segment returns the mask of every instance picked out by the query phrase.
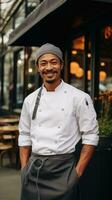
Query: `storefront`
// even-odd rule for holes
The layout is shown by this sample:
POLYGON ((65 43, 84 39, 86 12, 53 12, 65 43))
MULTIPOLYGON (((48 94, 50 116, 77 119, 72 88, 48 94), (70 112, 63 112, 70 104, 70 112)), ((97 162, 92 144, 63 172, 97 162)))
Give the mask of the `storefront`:
MULTIPOLYGON (((45 0, 47 1, 42 1, 39 7, 35 8, 33 12, 11 33, 9 37, 8 46, 13 49, 12 55, 8 52, 4 59, 4 63, 7 63, 7 59, 13 60, 13 71, 14 77, 9 82, 13 82, 13 87, 10 87, 15 91, 11 97, 13 102, 14 109, 18 107, 21 108, 24 97, 28 95, 32 91, 40 86, 41 80, 37 72, 35 65, 35 54, 38 47, 42 44, 46 42, 50 42, 60 46, 64 53, 64 57, 65 65, 62 76, 65 81, 78 88, 85 91, 90 94, 95 104, 95 107, 100 116, 107 108, 108 111, 110 104, 109 99, 111 99, 112 81, 112 68, 111 70, 112 62, 112 14, 112 4, 108 2, 100 1, 85 1, 87 2, 78 1, 76 6, 75 0, 63 0, 59 1, 45 0)), ((4 79, 3 89, 2 91, 5 96, 5 101, 9 102, 9 98, 8 93, 5 92, 7 87, 7 80, 4 79)), ((9 65, 5 64, 4 67, 4 77, 8 77, 7 76, 9 65)))
MULTIPOLYGON (((68 83, 90 94, 93 100, 99 119, 106 119, 107 121, 112 118, 112 0, 89 0, 83 1, 67 0, 48 0, 40 1, 38 0, 39 4, 26 18, 24 6, 20 7, 18 10, 9 21, 2 34, 0 34, 0 41, 2 41, 0 51, 1 55, 0 70, 0 104, 2 109, 6 109, 17 112, 19 108, 21 113, 21 108, 25 97, 41 85, 41 79, 37 71, 35 64, 35 55, 39 46, 47 42, 50 42, 60 47, 64 53, 64 67, 62 77, 68 83), (11 34, 9 34, 13 27, 14 29, 11 34), (8 41, 8 45, 6 48, 6 41, 8 41), (17 16, 21 16, 19 21, 17 16)), ((82 195, 81 200, 109 200, 112 195, 111 188, 112 151, 112 143, 108 139, 107 146, 97 150, 95 156, 89 166, 81 181, 82 195)), ((108 127, 104 124, 106 132, 108 127)), ((107 124, 112 127, 111 123, 107 124)))

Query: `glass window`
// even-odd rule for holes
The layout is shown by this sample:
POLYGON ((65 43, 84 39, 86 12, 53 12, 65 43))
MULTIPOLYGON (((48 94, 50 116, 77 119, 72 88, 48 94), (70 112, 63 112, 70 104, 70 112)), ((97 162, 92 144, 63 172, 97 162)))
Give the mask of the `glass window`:
POLYGON ((0 52, 2 48, 2 34, 0 32, 0 52))
POLYGON ((22 50, 18 52, 17 57, 17 77, 16 92, 16 100, 18 105, 21 105, 23 102, 23 92, 24 78, 24 50, 22 50))
POLYGON ((84 90, 84 55, 85 41, 85 37, 83 36, 77 38, 72 41, 71 50, 70 68, 70 84, 82 90, 84 90))
POLYGON ((27 0, 27 14, 31 13, 39 4, 40 2, 40 0, 27 0))
POLYGON ((14 16, 14 25, 16 29, 24 20, 25 18, 25 0, 21 5, 17 11, 14 16))
POLYGON ((13 30, 13 20, 11 19, 8 23, 3 32, 3 42, 4 46, 7 46, 7 43, 9 39, 9 36, 13 30))
POLYGON ((91 41, 89 35, 87 35, 86 40, 86 45, 85 49, 86 53, 85 60, 85 91, 90 94, 91 94, 92 80, 92 71, 91 66, 92 68, 92 62, 91 64, 92 60, 92 54, 91 49, 92 51, 92 46, 91 41))
POLYGON ((28 62, 28 84, 27 89, 28 87, 28 93, 30 93, 36 89, 38 85, 39 79, 39 74, 37 73, 37 69, 35 63, 35 56, 37 49, 37 47, 32 47, 31 50, 31 55, 28 62))
POLYGON ((5 56, 4 61, 4 77, 3 92, 4 102, 4 106, 8 108, 9 107, 11 102, 10 103, 10 99, 11 101, 10 96, 13 89, 13 56, 12 52, 8 52, 5 56))
POLYGON ((99 98, 101 105, 101 111, 100 109, 101 114, 105 115, 109 115, 112 110, 112 27, 111 25, 107 25, 102 29, 101 34, 100 51, 100 58, 99 75, 99 98))

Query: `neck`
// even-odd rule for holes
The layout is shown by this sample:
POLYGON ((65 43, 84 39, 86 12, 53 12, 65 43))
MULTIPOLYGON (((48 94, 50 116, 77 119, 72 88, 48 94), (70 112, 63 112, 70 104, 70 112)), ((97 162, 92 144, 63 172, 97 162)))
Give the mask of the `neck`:
POLYGON ((61 83, 61 79, 60 78, 57 82, 53 83, 44 82, 44 85, 47 91, 55 91, 56 87, 59 87, 57 86, 61 83))

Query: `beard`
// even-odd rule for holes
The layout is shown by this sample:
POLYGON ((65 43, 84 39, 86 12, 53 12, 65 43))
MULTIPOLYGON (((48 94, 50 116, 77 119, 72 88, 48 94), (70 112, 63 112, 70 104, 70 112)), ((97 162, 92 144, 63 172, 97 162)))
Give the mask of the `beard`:
POLYGON ((55 82, 55 80, 45 80, 45 82, 51 84, 55 82))

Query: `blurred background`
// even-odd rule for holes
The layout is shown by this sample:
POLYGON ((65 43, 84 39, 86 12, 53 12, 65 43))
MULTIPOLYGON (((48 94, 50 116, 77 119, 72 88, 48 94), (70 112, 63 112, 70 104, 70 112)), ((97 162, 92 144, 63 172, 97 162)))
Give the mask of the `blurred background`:
POLYGON ((18 127, 19 119, 24 98, 42 84, 42 80, 37 71, 35 64, 35 56, 39 46, 47 42, 50 42, 60 47, 64 53, 64 68, 62 72, 62 77, 64 81, 90 94, 96 110, 100 129, 100 141, 94 157, 87 170, 81 180, 81 187, 83 196, 81 200, 104 200, 102 199, 110 200, 109 195, 111 196, 111 181, 112 175, 111 171, 112 165, 112 0, 87 0, 85 1, 63 0, 0 0, 0 196, 1 200, 18 200, 20 191, 20 167, 18 147, 18 127), (85 185, 85 180, 89 186, 88 191, 85 185), (15 192, 13 197, 12 195, 12 187, 15 192))

